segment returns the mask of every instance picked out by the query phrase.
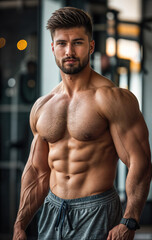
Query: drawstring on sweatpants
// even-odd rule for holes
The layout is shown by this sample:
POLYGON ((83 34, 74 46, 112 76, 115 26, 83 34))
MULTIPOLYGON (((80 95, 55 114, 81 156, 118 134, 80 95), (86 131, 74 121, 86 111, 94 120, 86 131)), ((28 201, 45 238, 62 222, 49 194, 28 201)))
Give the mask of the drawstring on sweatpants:
POLYGON ((57 232, 58 230, 58 228, 61 220, 61 240, 62 238, 62 230, 65 218, 66 215, 67 217, 67 219, 71 230, 73 229, 69 218, 68 211, 68 203, 65 201, 63 201, 60 207, 58 215, 56 224, 55 229, 57 232))

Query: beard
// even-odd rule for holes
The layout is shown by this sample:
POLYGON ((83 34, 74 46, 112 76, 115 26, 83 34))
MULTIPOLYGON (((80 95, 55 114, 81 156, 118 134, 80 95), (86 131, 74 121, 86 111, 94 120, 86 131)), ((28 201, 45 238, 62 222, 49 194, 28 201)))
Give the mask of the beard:
POLYGON ((58 60, 55 55, 55 60, 58 67, 66 74, 76 74, 82 71, 87 65, 89 61, 90 55, 89 53, 82 61, 81 63, 80 60, 80 59, 73 56, 71 57, 67 57, 63 59, 62 60, 60 64, 59 60, 58 60), (76 63, 67 64, 69 65, 65 66, 66 61, 68 61, 69 60, 73 60, 77 62, 78 63, 76 67, 75 64, 76 63))

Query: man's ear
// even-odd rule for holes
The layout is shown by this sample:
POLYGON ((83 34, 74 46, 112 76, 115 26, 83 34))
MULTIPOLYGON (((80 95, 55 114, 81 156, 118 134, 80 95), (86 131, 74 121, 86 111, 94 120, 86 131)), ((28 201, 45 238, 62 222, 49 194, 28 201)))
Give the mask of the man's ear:
POLYGON ((91 41, 90 42, 90 53, 91 55, 94 51, 95 45, 95 41, 93 40, 91 41))
POLYGON ((52 41, 51 45, 52 51, 54 55, 54 43, 52 41))

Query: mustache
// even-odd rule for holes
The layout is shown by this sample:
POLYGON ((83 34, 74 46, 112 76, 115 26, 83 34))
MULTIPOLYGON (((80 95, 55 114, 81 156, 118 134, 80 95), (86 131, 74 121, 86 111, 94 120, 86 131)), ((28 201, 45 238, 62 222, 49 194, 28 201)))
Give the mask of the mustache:
POLYGON ((69 60, 79 60, 79 58, 73 57, 65 57, 67 58, 63 58, 62 61, 65 62, 69 60))

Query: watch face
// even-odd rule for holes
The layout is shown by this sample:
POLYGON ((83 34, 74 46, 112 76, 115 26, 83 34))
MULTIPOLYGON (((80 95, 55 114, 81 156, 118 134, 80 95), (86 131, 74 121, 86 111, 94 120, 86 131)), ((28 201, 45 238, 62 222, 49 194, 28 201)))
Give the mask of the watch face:
POLYGON ((131 229, 136 229, 136 224, 135 220, 131 219, 129 219, 128 223, 128 227, 131 229))
POLYGON ((134 230, 141 228, 140 227, 138 223, 137 223, 135 219, 131 218, 126 219, 128 218, 122 218, 121 222, 120 223, 125 225, 129 228, 127 229, 134 230))
POLYGON ((130 218, 129 220, 128 218, 128 224, 127 224, 129 229, 132 230, 137 230, 135 229, 139 228, 137 223, 134 219, 130 218))

